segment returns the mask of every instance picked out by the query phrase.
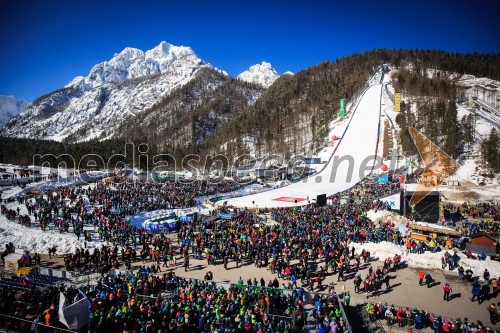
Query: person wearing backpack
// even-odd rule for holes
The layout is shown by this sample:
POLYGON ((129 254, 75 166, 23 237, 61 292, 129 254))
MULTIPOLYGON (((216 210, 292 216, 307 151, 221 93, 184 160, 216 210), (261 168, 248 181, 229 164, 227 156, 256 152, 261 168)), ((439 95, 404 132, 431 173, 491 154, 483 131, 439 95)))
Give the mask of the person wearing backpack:
POLYGON ((434 331, 434 333, 438 333, 440 329, 440 322, 438 317, 435 317, 432 323, 434 331))

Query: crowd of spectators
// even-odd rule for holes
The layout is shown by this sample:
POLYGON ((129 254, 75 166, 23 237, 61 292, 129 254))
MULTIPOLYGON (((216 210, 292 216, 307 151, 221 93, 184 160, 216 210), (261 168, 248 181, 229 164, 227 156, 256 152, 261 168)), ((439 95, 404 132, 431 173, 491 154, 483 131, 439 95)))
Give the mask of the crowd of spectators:
MULTIPOLYGON (((305 322, 304 304, 303 295, 298 293, 285 294, 282 289, 252 287, 240 285, 219 286, 211 280, 198 280, 178 277, 172 272, 156 275, 151 274, 149 270, 141 268, 133 273, 114 276, 107 276, 99 280, 97 284, 85 291, 85 296, 89 299, 91 332, 257 332, 301 332, 305 322)), ((39 321, 51 326, 57 326, 59 291, 64 292, 66 298, 72 300, 80 297, 76 289, 63 287, 59 288, 50 287, 42 291, 34 288, 16 297, 5 288, 0 306, 0 312, 32 321, 39 321)), ((335 316, 332 320, 341 328, 343 322, 335 316)), ((330 306, 333 313, 338 307, 338 302, 330 306)), ((26 326, 25 322, 18 324, 26 326)))
MULTIPOLYGON (((380 184, 364 182, 332 198, 332 204, 324 207, 309 206, 302 209, 273 209, 270 216, 279 224, 265 224, 254 212, 227 207, 222 210, 234 212, 233 218, 210 223, 199 221, 182 225, 174 237, 163 232, 155 235, 133 227, 123 217, 140 211, 193 206, 202 192, 192 183, 167 181, 163 183, 131 183, 117 184, 101 183, 89 188, 62 188, 21 199, 28 211, 42 227, 54 223, 61 231, 61 221, 71 225, 78 238, 81 232, 88 241, 88 226, 94 226, 95 237, 107 244, 95 249, 80 248, 76 252, 65 256, 66 269, 99 272, 103 278, 96 288, 88 292, 95 308, 92 312, 92 329, 113 331, 114 324, 120 333, 133 330, 150 331, 167 330, 208 332, 259 331, 284 332, 284 326, 266 317, 261 309, 278 304, 286 305, 279 314, 299 316, 294 325, 303 325, 303 307, 301 294, 305 287, 310 291, 332 291, 332 286, 323 285, 324 278, 330 271, 341 280, 353 279, 358 292, 365 292, 366 297, 380 292, 383 282, 390 291, 390 269, 398 269, 401 257, 395 256, 385 260, 383 266, 374 270, 371 266, 364 278, 358 272, 362 262, 370 261, 370 253, 366 251, 356 253, 350 243, 380 242, 385 241, 405 246, 413 253, 424 253, 429 247, 422 242, 409 241, 391 220, 371 221, 367 216, 368 210, 388 209, 387 205, 377 199, 399 192, 399 183, 380 184), (211 282, 182 279, 162 270, 182 262, 186 271, 190 269, 189 258, 206 260, 207 265, 240 266, 248 263, 258 268, 269 269, 287 282, 279 286, 278 280, 248 282, 261 289, 243 290, 233 286, 229 290, 222 289, 211 282), (110 279, 104 277, 113 268, 131 270, 134 260, 152 265, 131 274, 110 279), (171 297, 145 302, 136 298, 137 294, 157 294, 162 290, 167 291, 171 297), (287 296, 267 288, 294 290, 294 294, 287 296), (341 199, 348 197, 347 203, 340 204, 341 199)), ((342 330, 342 323, 328 300, 322 300, 314 313, 318 329, 342 330)), ((464 235, 453 241, 460 246, 471 232, 483 231, 498 236, 498 224, 487 221, 477 223, 464 221, 462 225, 464 235)), ((20 301, 45 300, 40 306, 49 312, 53 302, 53 289, 42 292, 31 289, 29 297, 21 297, 20 301)), ((481 209, 467 207, 462 210, 468 215, 473 211, 487 217, 498 215, 498 206, 482 204, 481 209)), ((234 183, 227 182, 217 185, 204 187, 212 193, 233 190, 239 186, 234 183)), ((2 304, 12 314, 15 302, 2 304)), ((452 255, 454 270, 459 259, 452 255)), ((10 297, 8 290, 3 297, 10 297)), ((290 331, 299 327, 287 327, 290 331)))
MULTIPOLYGON (((385 320, 388 326, 408 327, 412 327, 418 330, 422 330, 429 328, 436 332, 449 332, 466 333, 475 332, 479 333, 494 332, 499 332, 499 330, 494 330, 480 321, 476 322, 471 321, 467 318, 446 318, 424 310, 420 310, 415 307, 397 307, 391 304, 390 307, 387 303, 377 302, 370 302, 365 305, 365 310, 371 321, 380 320, 385 320)), ((499 308, 493 304, 487 308, 493 318, 491 323, 495 323, 500 315, 499 308)))

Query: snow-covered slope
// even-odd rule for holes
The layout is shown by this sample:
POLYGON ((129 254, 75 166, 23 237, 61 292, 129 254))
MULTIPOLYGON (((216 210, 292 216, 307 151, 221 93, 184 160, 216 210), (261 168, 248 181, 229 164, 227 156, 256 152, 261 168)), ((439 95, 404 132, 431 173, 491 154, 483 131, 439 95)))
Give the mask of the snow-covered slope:
POLYGON ((237 78, 244 81, 253 83, 258 84, 266 88, 270 86, 279 76, 275 70, 270 63, 264 61, 260 64, 253 65, 247 70, 238 75, 237 78))
POLYGON ((78 77, 65 87, 79 86, 88 90, 99 87, 107 83, 119 84, 127 80, 146 77, 160 73, 164 73, 168 71, 173 67, 181 74, 190 74, 192 69, 203 62, 194 53, 191 48, 183 46, 174 46, 165 42, 161 42, 157 47, 145 52, 135 48, 127 47, 122 52, 115 54, 111 60, 95 65, 92 69, 87 77, 78 77))
POLYGON ((111 60, 95 65, 87 76, 75 78, 64 88, 41 97, 34 101, 26 111, 8 123, 1 134, 9 136, 59 140, 70 137, 72 142, 93 138, 103 138, 112 136, 119 124, 151 107, 160 99, 191 80, 200 68, 211 66, 200 59, 189 47, 176 46, 163 42, 156 47, 146 52, 133 48, 127 48, 115 55, 111 60))
MULTIPOLYGON (((360 166, 375 152, 378 145, 378 131, 380 116, 380 99, 382 91, 382 85, 378 83, 381 78, 380 72, 372 79, 373 84, 365 90, 356 107, 355 111, 350 113, 349 120, 342 133, 336 133, 342 137, 334 150, 330 150, 330 156, 328 161, 321 172, 290 185, 251 195, 229 199, 223 202, 236 207, 250 207, 269 208, 290 207, 307 205, 312 198, 324 193, 329 195, 349 189, 370 173, 370 170, 360 166), (338 158, 332 158, 333 154, 341 159, 348 156, 353 160, 353 164, 338 163, 338 158)), ((222 204, 221 200, 216 205, 222 204)), ((369 167, 374 166, 370 163, 369 167)))
POLYGON ((23 100, 17 100, 16 97, 11 95, 9 96, 0 95, 0 128, 4 127, 7 122, 12 118, 16 116, 27 108, 29 104, 23 100))

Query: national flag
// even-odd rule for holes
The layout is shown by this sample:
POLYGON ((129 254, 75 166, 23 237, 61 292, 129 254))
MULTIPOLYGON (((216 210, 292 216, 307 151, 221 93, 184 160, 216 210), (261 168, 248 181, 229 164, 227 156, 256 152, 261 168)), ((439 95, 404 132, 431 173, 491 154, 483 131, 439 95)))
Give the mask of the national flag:
POLYGON ((30 254, 24 253, 26 254, 23 254, 20 260, 22 264, 24 264, 26 266, 30 266, 31 264, 31 259, 29 255, 30 254))
POLYGON ((34 284, 33 280, 26 275, 22 275, 21 278, 21 282, 24 286, 29 287, 33 284, 34 284))

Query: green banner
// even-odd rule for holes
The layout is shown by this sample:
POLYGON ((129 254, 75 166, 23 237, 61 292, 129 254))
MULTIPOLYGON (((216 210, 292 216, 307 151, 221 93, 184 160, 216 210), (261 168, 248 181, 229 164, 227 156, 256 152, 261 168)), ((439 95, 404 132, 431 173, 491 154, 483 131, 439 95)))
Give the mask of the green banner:
POLYGON ((283 292, 284 290, 280 288, 264 287, 259 286, 255 286, 240 284, 232 284, 239 290, 240 290, 248 288, 256 292, 258 292, 262 289, 272 294, 274 293, 283 294, 283 292))
POLYGON ((345 99, 340 99, 340 116, 343 117, 345 116, 345 108, 344 103, 345 105, 345 99))

